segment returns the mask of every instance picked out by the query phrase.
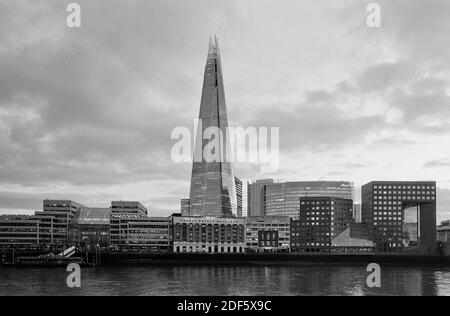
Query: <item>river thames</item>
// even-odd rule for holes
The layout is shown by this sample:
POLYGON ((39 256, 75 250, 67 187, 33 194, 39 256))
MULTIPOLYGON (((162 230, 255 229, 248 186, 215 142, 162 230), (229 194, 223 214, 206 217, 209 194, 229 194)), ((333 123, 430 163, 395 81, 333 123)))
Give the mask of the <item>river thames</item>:
POLYGON ((409 267, 389 266, 381 267, 381 288, 369 289, 366 284, 366 279, 369 274, 364 265, 343 266, 337 265, 265 266, 158 266, 151 265, 143 266, 129 265, 125 266, 109 266, 94 268, 83 268, 81 272, 81 288, 67 288, 66 279, 69 273, 63 268, 0 268, 0 296, 15 295, 48 295, 128 295, 148 296, 153 295, 208 296, 222 296, 239 295, 252 296, 305 295, 410 295, 450 295, 450 267, 409 267))

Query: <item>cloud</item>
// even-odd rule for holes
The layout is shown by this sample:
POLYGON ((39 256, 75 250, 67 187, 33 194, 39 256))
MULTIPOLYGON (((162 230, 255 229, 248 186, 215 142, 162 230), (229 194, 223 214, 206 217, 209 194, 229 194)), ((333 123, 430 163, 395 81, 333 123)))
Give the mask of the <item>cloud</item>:
POLYGON ((450 160, 448 159, 436 159, 438 160, 433 160, 428 162, 424 164, 424 167, 428 168, 443 167, 450 167, 450 160))
MULTIPOLYGON (((384 23, 380 31, 365 27, 365 1, 342 1, 330 3, 284 0, 217 1, 196 0, 186 3, 172 0, 158 1, 79 1, 82 8, 82 29, 75 30, 65 27, 65 3, 54 1, 0 1, 0 208, 37 208, 44 197, 74 198, 84 203, 105 206, 109 199, 140 199, 157 212, 170 212, 178 208, 179 200, 189 192, 190 164, 174 164, 170 157, 172 129, 178 126, 190 127, 198 113, 208 36, 218 32, 222 49, 226 95, 230 121, 234 126, 280 126, 282 165, 277 176, 301 179, 326 175, 345 178, 361 183, 372 180, 374 174, 385 178, 402 176, 434 177, 446 186, 446 163, 434 161, 448 153, 441 145, 450 141, 449 100, 449 74, 450 46, 448 39, 450 4, 444 0, 437 0, 427 3, 418 0, 380 1, 384 23)), ((237 174, 244 179, 260 177, 258 165, 236 165, 237 174)))

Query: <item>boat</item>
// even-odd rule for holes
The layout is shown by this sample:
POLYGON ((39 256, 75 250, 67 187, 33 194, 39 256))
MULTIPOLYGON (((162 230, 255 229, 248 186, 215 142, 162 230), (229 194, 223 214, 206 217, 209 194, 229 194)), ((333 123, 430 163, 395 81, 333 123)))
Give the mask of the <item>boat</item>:
POLYGON ((75 247, 70 247, 61 253, 57 255, 53 254, 42 255, 36 256, 24 256, 16 258, 13 264, 15 266, 66 266, 72 263, 75 263, 83 266, 85 262, 84 258, 78 257, 72 257, 75 253, 75 247))

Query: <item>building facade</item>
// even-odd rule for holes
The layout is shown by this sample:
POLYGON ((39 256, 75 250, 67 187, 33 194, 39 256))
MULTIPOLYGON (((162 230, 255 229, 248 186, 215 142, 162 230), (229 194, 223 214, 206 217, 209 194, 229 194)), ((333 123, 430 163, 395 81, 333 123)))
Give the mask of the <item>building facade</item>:
POLYGON ((448 221, 442 221, 440 226, 437 227, 437 240, 441 242, 449 243, 450 241, 450 220, 446 220, 448 221))
POLYGON ((184 216, 190 216, 190 199, 181 199, 181 215, 184 216))
POLYGON ((436 182, 403 182, 379 181, 368 183, 362 187, 362 222, 372 226, 374 230, 375 240, 376 247, 378 251, 387 252, 393 252, 407 250, 414 250, 429 254, 436 251, 436 182))
POLYGON ((299 199, 309 197, 327 197, 353 200, 354 192, 354 187, 351 182, 335 181, 318 181, 314 182, 290 182, 266 184, 265 187, 265 216, 285 216, 294 219, 299 219, 300 211, 299 199))
POLYGON ((291 247, 294 252, 332 252, 332 241, 349 228, 353 220, 353 200, 347 199, 342 199, 330 197, 309 197, 300 199, 300 218, 297 220, 292 220, 291 227, 291 247))
POLYGON ((273 179, 265 179, 261 180, 257 180, 251 183, 249 181, 247 184, 247 217, 257 217, 266 215, 265 210, 265 188, 266 184, 274 183, 273 179))
POLYGON ((199 117, 200 123, 196 137, 194 157, 191 180, 190 195, 190 215, 195 216, 232 217, 237 215, 237 201, 233 163, 227 158, 231 154, 226 151, 229 147, 230 141, 227 133, 228 121, 221 62, 221 56, 217 40, 211 39, 205 68, 201 103, 199 117), (215 142, 219 148, 215 148, 213 157, 204 157, 203 152, 213 152, 206 147, 210 144, 207 133, 213 131, 222 133, 224 142, 215 142))
POLYGON ((360 223, 362 222, 361 205, 362 204, 355 204, 354 207, 354 211, 353 218, 356 223, 360 223))
POLYGON ((15 248, 24 249, 35 248, 42 245, 40 225, 40 220, 34 216, 18 215, 0 215, 0 248, 15 248))
POLYGON ((43 200, 43 211, 36 212, 35 215, 42 222, 44 230, 41 235, 44 243, 45 244, 52 248, 59 249, 66 249, 69 244, 69 226, 74 218, 84 206, 73 201, 67 200, 43 200))
POLYGON ((112 201, 111 204, 111 210, 113 214, 136 214, 146 216, 148 215, 148 211, 146 207, 144 205, 137 201, 112 201))
POLYGON ((245 224, 245 232, 246 252, 290 252, 290 217, 269 217, 265 216, 257 217, 246 217, 245 224))
POLYGON ((170 218, 158 217, 149 217, 137 214, 125 213, 120 214, 116 213, 111 214, 110 235, 111 243, 110 244, 111 248, 120 251, 160 252, 169 252, 171 249, 171 238, 172 222, 170 218))
POLYGON ((111 208, 82 208, 74 218, 69 226, 69 245, 87 249, 96 247, 107 248, 110 244, 110 226, 111 208))
POLYGON ((176 253, 243 253, 245 250, 245 224, 244 219, 232 218, 195 217, 194 217, 173 217, 173 251, 176 253))
POLYGON ((242 218, 243 216, 243 184, 241 180, 237 178, 235 178, 236 195, 237 199, 237 216, 238 218, 242 218))

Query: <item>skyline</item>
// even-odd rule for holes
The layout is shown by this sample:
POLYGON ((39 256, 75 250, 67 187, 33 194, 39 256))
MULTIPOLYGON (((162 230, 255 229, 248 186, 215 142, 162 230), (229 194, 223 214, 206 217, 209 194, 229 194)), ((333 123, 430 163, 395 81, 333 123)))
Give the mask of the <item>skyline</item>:
POLYGON ((237 164, 235 174, 243 180, 269 178, 306 181, 319 179, 353 181, 359 197, 360 185, 377 180, 435 180, 438 184, 438 221, 450 218, 450 148, 443 146, 450 142, 449 100, 449 70, 450 44, 445 40, 450 4, 443 1, 428 3, 421 1, 378 1, 383 9, 383 26, 377 31, 364 26, 366 1, 309 2, 284 0, 275 4, 267 1, 217 2, 194 1, 190 4, 156 1, 150 4, 134 1, 126 5, 116 1, 79 2, 83 10, 83 27, 78 30, 68 30, 64 24, 65 5, 49 1, 34 3, 24 1, 0 2, 0 215, 13 209, 34 211, 40 209, 43 199, 71 199, 90 206, 105 206, 112 200, 138 200, 147 206, 151 215, 167 215, 179 209, 179 200, 189 196, 191 164, 174 164, 170 158, 170 130, 177 126, 191 126, 200 104, 206 40, 211 33, 217 33, 221 41, 230 126, 280 126, 280 171, 272 176, 260 175, 258 166, 237 164))

